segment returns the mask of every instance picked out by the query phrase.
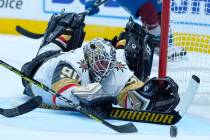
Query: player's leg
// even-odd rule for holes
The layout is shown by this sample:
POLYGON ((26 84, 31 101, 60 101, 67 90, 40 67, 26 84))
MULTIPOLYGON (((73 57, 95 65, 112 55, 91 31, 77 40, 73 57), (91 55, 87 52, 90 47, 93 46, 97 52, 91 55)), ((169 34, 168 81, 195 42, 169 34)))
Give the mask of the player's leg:
POLYGON ((141 17, 141 20, 144 26, 144 27, 147 31, 148 32, 154 36, 153 39, 157 40, 157 45, 156 43, 151 45, 150 46, 146 45, 148 49, 146 49, 150 52, 150 56, 152 57, 148 57, 151 59, 148 62, 150 63, 148 67, 146 68, 148 68, 147 72, 149 72, 145 75, 150 75, 151 68, 153 59, 154 49, 157 46, 159 46, 160 38, 160 29, 158 12, 156 10, 153 4, 148 0, 131 0, 133 1, 127 0, 118 0, 124 8, 128 10, 133 16, 137 18, 137 17, 141 17))
MULTIPOLYGON (((170 32, 172 31, 170 29, 169 31, 170 35, 169 36, 169 43, 168 54, 168 58, 169 60, 173 60, 179 58, 181 58, 186 55, 186 52, 184 48, 180 47, 174 46, 173 42, 174 38, 173 40, 173 36, 170 32)), ((159 25, 160 24, 161 26, 161 19, 162 5, 162 1, 160 0, 150 0, 151 2, 154 6, 158 14, 159 25)), ((158 49, 157 47, 155 52, 159 55, 159 47, 158 49)))
POLYGON ((155 36, 159 37, 160 35, 161 30, 160 27, 158 13, 156 9, 155 8, 155 7, 152 2, 148 2, 144 3, 141 7, 140 6, 137 12, 137 14, 140 18, 141 16, 141 20, 143 24, 147 29, 149 33, 155 36))
POLYGON ((117 0, 125 10, 127 10, 133 17, 138 18, 139 16, 137 13, 140 7, 145 4, 148 0, 117 0))

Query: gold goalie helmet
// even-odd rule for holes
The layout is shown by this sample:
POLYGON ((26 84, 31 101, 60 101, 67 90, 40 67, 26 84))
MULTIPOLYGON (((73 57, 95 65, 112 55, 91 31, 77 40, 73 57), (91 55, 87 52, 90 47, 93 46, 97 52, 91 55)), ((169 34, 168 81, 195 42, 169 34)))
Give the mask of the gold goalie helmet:
POLYGON ((83 50, 85 59, 89 67, 89 73, 92 79, 96 82, 101 82, 104 78, 108 76, 115 66, 116 62, 116 51, 115 49, 110 42, 105 40, 101 38, 98 38, 94 39, 90 42, 84 46, 83 50))

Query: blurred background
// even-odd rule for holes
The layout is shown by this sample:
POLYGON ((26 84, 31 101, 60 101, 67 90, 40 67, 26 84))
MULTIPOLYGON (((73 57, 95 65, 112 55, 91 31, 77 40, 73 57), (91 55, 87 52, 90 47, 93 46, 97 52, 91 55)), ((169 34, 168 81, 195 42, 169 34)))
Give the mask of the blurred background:
MULTIPOLYGON (((50 18, 53 13, 60 13, 64 8, 66 12, 73 12, 77 13, 84 12, 85 0, 0 0, 0 59, 21 70, 22 65, 34 58, 41 42, 41 39, 34 40, 20 35, 16 30, 16 26, 18 25, 34 33, 44 33, 50 18)), ((81 118, 75 115, 65 115, 65 113, 56 113, 39 109, 33 112, 10 120, 1 116, 0 117, 0 133, 1 139, 23 139, 22 133, 25 133, 25 136, 36 140, 41 135, 43 139, 55 139, 59 138, 66 139, 97 139, 111 139, 115 138, 121 140, 130 138, 135 139, 170 139, 169 130, 170 132, 170 126, 165 126, 153 125, 149 124, 135 123, 140 132, 132 135, 120 135, 108 130, 99 124, 88 119, 81 118), (54 119, 59 118, 58 123, 54 119), (78 120, 73 123, 73 119, 78 120), (12 131, 14 135, 10 135, 12 131)), ((122 31, 128 21, 130 14, 124 9, 114 0, 109 0, 108 2, 101 6, 99 14, 91 16, 86 16, 85 21, 86 25, 85 29, 86 33, 85 41, 90 40, 95 37, 102 37, 110 39, 122 31)), ((205 139, 210 140, 210 106, 192 105, 189 109, 185 117, 177 124, 178 128, 178 139, 205 139)), ((1 90, 0 97, 0 107, 5 105, 11 107, 15 99, 22 97, 23 88, 20 77, 9 71, 1 67, 0 68, 0 86, 1 90)), ((198 31, 203 31, 205 36, 201 38, 200 36, 186 37, 186 34, 181 34, 184 39, 182 40, 195 40, 199 38, 209 46, 209 42, 204 41, 203 38, 209 38, 209 31, 202 28, 202 29, 198 31)), ((210 9, 207 9, 207 15, 201 12, 201 16, 205 20, 203 25, 209 29, 209 14, 210 9)), ((186 18, 191 19, 192 15, 188 15, 183 19, 180 20, 179 25, 184 28, 179 28, 178 33, 188 29, 189 23, 183 23, 187 26, 183 26, 182 20, 186 19, 186 18)), ((157 76, 158 64, 158 56, 155 56, 156 64, 154 65, 153 72, 154 76, 157 76)), ((186 32, 194 32, 195 30, 190 29, 186 32)), ((134 20, 141 24, 139 19, 134 20)), ((208 99, 209 95, 204 97, 204 99, 208 99)), ((175 1, 185 1, 183 0, 172 0, 175 1)), ((198 24, 201 19, 197 19, 198 24)), ((209 0, 204 0, 209 2, 209 0)))
MULTIPOLYGON (((19 25, 27 29, 36 33, 43 33, 47 25, 47 21, 51 18, 49 17, 54 13, 60 13, 64 8, 66 12, 73 12, 77 13, 84 12, 84 6, 85 0, 0 0, 0 33, 7 34, 13 34, 17 35, 18 34, 15 29, 16 26, 19 25)), ((125 25, 128 20, 129 14, 122 8, 120 6, 115 0, 110 0, 100 7, 100 13, 96 15, 91 16, 87 16, 85 21, 87 25, 85 29, 87 33, 86 40, 89 40, 94 37, 103 37, 110 38, 121 31, 123 26, 125 25)))

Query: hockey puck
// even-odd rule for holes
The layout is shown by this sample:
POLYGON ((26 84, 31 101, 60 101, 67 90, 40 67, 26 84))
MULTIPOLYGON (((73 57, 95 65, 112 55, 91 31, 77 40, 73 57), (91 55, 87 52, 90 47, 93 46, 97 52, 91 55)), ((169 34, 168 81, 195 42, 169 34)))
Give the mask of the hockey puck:
POLYGON ((176 137, 177 135, 177 127, 175 126, 170 126, 170 136, 172 137, 176 137))

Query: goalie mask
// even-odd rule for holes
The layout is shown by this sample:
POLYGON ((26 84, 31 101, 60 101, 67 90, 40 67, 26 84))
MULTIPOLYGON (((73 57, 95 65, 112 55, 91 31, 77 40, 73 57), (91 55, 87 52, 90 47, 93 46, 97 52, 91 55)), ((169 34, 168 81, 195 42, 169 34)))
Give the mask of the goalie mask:
POLYGON ((110 42, 100 38, 96 38, 86 45, 83 47, 84 55, 85 59, 88 64, 89 68, 89 73, 91 77, 94 81, 99 82, 100 82, 106 77, 110 74, 111 71, 114 67, 116 63, 116 53, 115 49, 110 42))

